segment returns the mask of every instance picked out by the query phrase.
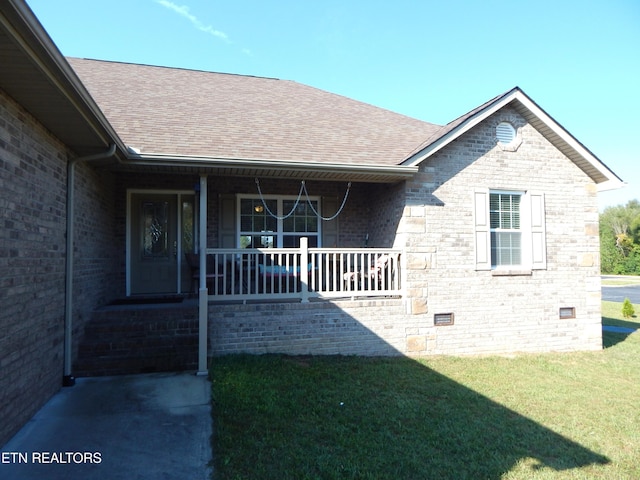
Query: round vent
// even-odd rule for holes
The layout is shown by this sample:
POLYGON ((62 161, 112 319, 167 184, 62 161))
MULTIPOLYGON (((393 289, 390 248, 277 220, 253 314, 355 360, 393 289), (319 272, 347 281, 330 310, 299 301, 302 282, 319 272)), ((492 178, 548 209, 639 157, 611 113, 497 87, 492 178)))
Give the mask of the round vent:
POLYGON ((514 127, 510 123, 506 122, 502 122, 497 125, 496 130, 496 136, 499 142, 505 144, 509 144, 515 139, 516 135, 516 131, 514 127))

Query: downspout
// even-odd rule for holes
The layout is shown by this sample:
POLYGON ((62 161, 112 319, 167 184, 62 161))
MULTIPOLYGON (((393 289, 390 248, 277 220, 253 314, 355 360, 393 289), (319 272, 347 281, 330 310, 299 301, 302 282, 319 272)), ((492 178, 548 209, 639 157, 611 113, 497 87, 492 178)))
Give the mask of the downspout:
POLYGON ((73 386, 75 383, 75 378, 71 375, 72 369, 72 328, 73 324, 72 320, 73 310, 73 265, 74 243, 74 219, 75 215, 74 202, 74 193, 75 165, 78 163, 105 159, 111 157, 115 154, 116 148, 116 144, 111 144, 108 150, 104 152, 87 156, 74 158, 69 161, 67 167, 67 204, 66 227, 66 249, 65 298, 64 350, 64 363, 63 386, 73 386))

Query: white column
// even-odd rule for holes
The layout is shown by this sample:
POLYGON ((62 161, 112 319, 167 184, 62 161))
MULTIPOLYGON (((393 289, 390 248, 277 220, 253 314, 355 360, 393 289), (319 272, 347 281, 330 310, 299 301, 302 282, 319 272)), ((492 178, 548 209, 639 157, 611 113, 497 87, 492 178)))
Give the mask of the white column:
POLYGON ((199 279, 199 336, 198 359, 198 370, 197 375, 208 375, 207 354, 208 320, 208 294, 206 278, 207 273, 206 268, 207 230, 207 187, 208 189, 207 175, 201 174, 200 179, 199 214, 199 270, 200 274, 199 279))

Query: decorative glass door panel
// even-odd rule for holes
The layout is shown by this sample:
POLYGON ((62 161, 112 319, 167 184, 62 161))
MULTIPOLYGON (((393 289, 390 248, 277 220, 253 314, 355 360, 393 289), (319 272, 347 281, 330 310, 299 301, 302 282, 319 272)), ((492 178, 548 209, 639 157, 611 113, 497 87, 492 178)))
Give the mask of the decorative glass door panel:
POLYGON ((195 198, 194 194, 169 193, 165 194, 155 193, 132 193, 130 199, 129 267, 129 293, 133 295, 140 294, 174 294, 188 291, 190 284, 190 273, 184 260, 184 252, 194 252, 195 198))
POLYGON ((141 242, 142 248, 142 257, 147 259, 154 258, 168 258, 170 253, 169 248, 169 234, 168 230, 169 210, 169 202, 154 202, 148 201, 143 203, 142 208, 142 235, 143 237, 141 242))

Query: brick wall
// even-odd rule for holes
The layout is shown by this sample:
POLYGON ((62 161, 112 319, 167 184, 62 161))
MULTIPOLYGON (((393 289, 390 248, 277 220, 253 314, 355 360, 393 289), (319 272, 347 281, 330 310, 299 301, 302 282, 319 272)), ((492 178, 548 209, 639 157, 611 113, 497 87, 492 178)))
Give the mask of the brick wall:
POLYGON ((90 320, 86 325, 84 338, 73 370, 77 376, 88 376, 130 374, 169 371, 197 370, 199 324, 196 302, 185 303, 129 306, 125 305, 105 306, 94 311, 90 320))
POLYGON ((114 175, 104 170, 97 170, 88 164, 80 162, 76 164, 75 185, 74 245, 73 322, 73 357, 77 358, 78 346, 82 339, 85 325, 95 307, 103 305, 124 294, 124 278, 119 276, 120 268, 124 268, 124 259, 119 261, 120 247, 116 239, 116 223, 114 191, 114 175))
POLYGON ((301 304, 216 305, 210 309, 210 351, 215 355, 236 352, 260 353, 393 355, 470 354, 588 350, 601 349, 598 215, 595 184, 512 109, 506 108, 464 135, 420 167, 420 172, 412 180, 395 185, 370 186, 368 209, 359 211, 368 217, 371 245, 405 247, 404 273, 405 299, 380 299, 301 304), (477 271, 475 267, 474 191, 477 187, 545 192, 547 268, 524 275, 495 276, 491 271, 477 271), (522 143, 516 151, 505 151, 495 144, 495 125, 506 119, 518 128, 522 143), (434 326, 434 313, 454 313, 454 325, 434 326), (560 307, 575 307, 576 318, 559 319, 560 307))
POLYGON ((291 303, 216 305, 209 309, 209 334, 210 354, 217 355, 236 353, 264 354, 269 353, 332 355, 363 355, 376 356, 398 355, 406 353, 411 349, 414 334, 419 333, 421 318, 405 314, 404 302, 400 299, 372 299, 366 300, 300 303, 291 303))
MULTIPOLYGON (((63 374, 65 287, 67 164, 68 153, 64 146, 7 96, 0 92, 0 208, 3 212, 0 233, 0 325, 2 336, 0 340, 0 402, 3 418, 11 420, 0 425, 0 445, 4 442, 60 388, 63 374)), ((95 170, 90 165, 78 164, 76 172, 76 215, 74 253, 75 263, 73 325, 73 355, 76 356, 86 321, 93 308, 113 298, 117 287, 115 279, 117 268, 115 261, 113 179, 109 173, 95 170)))
MULTIPOLYGON (((122 289, 120 295, 124 295, 125 276, 126 202, 127 189, 172 190, 194 190, 195 185, 199 183, 199 177, 195 175, 138 174, 121 172, 116 176, 114 193, 115 197, 115 230, 116 240, 119 250, 115 253, 119 269, 119 284, 122 289)), ((353 184, 344 210, 338 218, 339 226, 339 247, 364 247, 364 236, 369 226, 368 219, 372 195, 369 186, 365 184, 353 184)), ((254 178, 209 176, 208 181, 208 248, 218 248, 218 229, 219 195, 240 194, 258 195, 254 178)), ((300 181, 265 178, 260 178, 260 184, 264 195, 286 195, 297 196, 300 190, 300 181)), ((341 203, 348 185, 344 182, 327 182, 309 181, 306 186, 311 196, 331 197, 341 203)), ((323 215, 333 215, 333 212, 323 212, 323 215)), ((304 194, 301 201, 306 201, 304 194)))
POLYGON ((0 446, 16 432, 61 385, 63 362, 63 339, 65 271, 66 160, 64 147, 39 126, 31 116, 0 91, 0 209, 2 213, 0 231, 0 372, 0 401, 2 421, 0 425, 0 446))
POLYGON ((422 311, 426 324, 433 323, 433 313, 455 312, 455 325, 433 328, 428 337, 428 353, 453 354, 526 351, 588 350, 601 348, 598 216, 595 186, 588 177, 512 109, 503 109, 469 132, 421 166, 422 174, 432 176, 432 182, 421 191, 412 188, 408 192, 409 203, 420 204, 419 196, 423 194, 425 232, 412 234, 406 243, 415 262, 408 274, 412 297, 422 292, 425 300, 422 311), (475 188, 490 188, 540 191, 545 193, 547 260, 547 270, 535 270, 524 276, 494 276, 491 271, 476 271, 474 267, 474 247, 473 193, 475 188), (502 120, 509 120, 518 130, 523 142, 515 152, 504 151, 496 145, 495 126, 502 120), (576 319, 559 319, 559 307, 576 307, 576 319))

